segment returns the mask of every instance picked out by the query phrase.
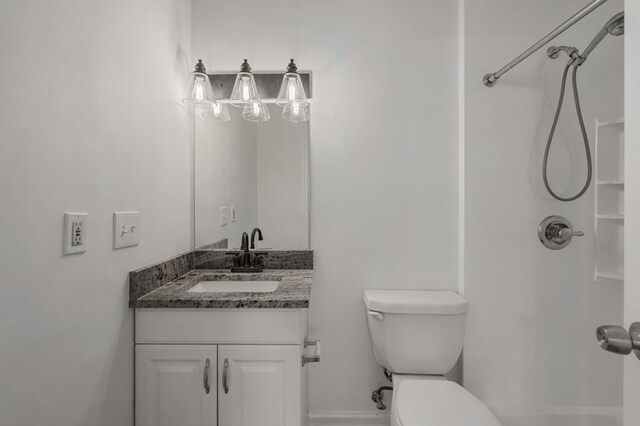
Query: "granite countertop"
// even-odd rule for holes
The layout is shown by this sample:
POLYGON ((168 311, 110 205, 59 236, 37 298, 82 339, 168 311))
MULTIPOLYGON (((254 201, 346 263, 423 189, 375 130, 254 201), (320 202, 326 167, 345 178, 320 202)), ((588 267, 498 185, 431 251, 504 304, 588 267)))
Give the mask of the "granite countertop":
POLYGON ((135 300, 133 304, 135 308, 266 308, 288 309, 308 308, 313 274, 313 270, 299 269, 268 269, 258 273, 232 273, 227 269, 196 269, 169 282, 135 300), (258 281, 280 281, 278 287, 274 292, 252 293, 244 292, 230 293, 216 292, 187 292, 190 288, 203 281, 235 281, 233 280, 258 281))

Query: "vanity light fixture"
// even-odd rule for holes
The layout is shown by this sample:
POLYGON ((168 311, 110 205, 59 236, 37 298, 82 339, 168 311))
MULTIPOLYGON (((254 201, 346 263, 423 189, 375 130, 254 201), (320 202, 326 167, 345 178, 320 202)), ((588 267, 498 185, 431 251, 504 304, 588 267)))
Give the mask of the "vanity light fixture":
POLYGON ((258 100, 259 101, 252 101, 247 103, 244 107, 242 115, 244 119, 249 121, 256 122, 264 122, 270 120, 270 113, 268 107, 262 101, 258 100))
POLYGON ((222 122, 226 122, 231 120, 228 104, 218 101, 213 104, 206 110, 202 113, 202 117, 213 121, 222 122))
POLYGON ((276 101, 276 105, 283 107, 288 103, 293 102, 307 102, 307 98, 305 92, 299 73, 297 71, 297 67, 292 58, 287 67, 276 101))
POLYGON ((244 108, 246 104, 253 102, 261 102, 258 92, 253 74, 251 72, 251 68, 246 58, 244 61, 238 74, 237 74, 230 98, 230 104, 235 107, 244 108))
POLYGON ((293 122, 300 122, 309 120, 309 105, 302 81, 293 58, 291 59, 286 72, 283 78, 276 102, 278 106, 284 107, 282 115, 283 119, 293 122))
POLYGON ((274 103, 283 108, 282 113, 283 119, 292 122, 301 122, 308 121, 310 117, 311 77, 310 72, 299 72, 294 60, 290 60, 285 73, 253 73, 247 59, 243 61, 239 73, 220 73, 207 75, 201 60, 197 65, 190 90, 184 101, 194 102, 203 107, 202 117, 214 121, 222 122, 231 121, 230 105, 241 109, 243 119, 254 122, 264 122, 270 120, 270 110, 269 103, 274 103), (214 86, 219 99, 214 98, 213 87, 214 86), (265 102, 260 96, 265 96, 265 102), (203 78, 206 74, 208 81, 203 78))
POLYGON ((211 83, 207 74, 206 69, 201 59, 199 59, 191 76, 191 79, 184 96, 182 100, 183 103, 193 105, 199 107, 207 107, 216 103, 216 101, 211 83))
POLYGON ((269 121, 270 115, 268 108, 262 101, 259 96, 254 76, 251 72, 251 68, 246 58, 240 68, 241 69, 236 78, 229 101, 232 106, 243 108, 242 117, 248 121, 259 122, 269 121))
POLYGON ((282 119, 292 122, 301 122, 308 121, 310 117, 309 110, 309 106, 308 102, 294 101, 287 103, 284 107, 282 114, 282 119))

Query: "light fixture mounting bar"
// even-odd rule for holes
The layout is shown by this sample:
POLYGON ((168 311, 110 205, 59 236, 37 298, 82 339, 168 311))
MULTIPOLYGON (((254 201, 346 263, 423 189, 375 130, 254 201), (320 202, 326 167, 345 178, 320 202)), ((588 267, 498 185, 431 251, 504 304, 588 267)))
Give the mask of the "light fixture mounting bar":
MULTIPOLYGON (((275 100, 277 97, 285 73, 259 73, 253 72, 256 85, 261 98, 264 100, 275 100)), ((214 90, 217 99, 227 99, 230 97, 237 73, 226 73, 208 74, 209 79, 214 90)), ((304 89, 309 99, 312 97, 311 84, 311 72, 299 72, 304 89)))

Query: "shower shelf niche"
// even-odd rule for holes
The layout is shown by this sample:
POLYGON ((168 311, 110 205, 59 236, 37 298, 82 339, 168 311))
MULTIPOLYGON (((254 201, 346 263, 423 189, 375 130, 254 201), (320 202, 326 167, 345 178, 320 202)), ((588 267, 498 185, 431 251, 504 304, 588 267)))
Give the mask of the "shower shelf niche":
POLYGON ((594 227, 597 244, 594 278, 597 283, 622 285, 624 280, 624 148, 624 119, 619 117, 614 119, 596 120, 595 128, 596 132, 595 145, 595 223, 594 227))

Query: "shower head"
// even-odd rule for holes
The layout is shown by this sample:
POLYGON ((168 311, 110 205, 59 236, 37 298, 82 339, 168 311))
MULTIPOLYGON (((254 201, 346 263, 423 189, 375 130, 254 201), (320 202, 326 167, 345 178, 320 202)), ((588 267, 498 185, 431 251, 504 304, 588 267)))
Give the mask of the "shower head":
POLYGON ((605 26, 606 29, 609 34, 615 36, 620 36, 624 34, 625 23, 624 16, 624 12, 620 12, 610 19, 605 26))
POLYGON ((581 60, 579 61, 578 65, 582 64, 586 60, 589 55, 604 38, 609 34, 613 36, 620 36, 624 34, 624 12, 620 12, 610 19, 591 42, 585 49, 580 56, 581 60))

